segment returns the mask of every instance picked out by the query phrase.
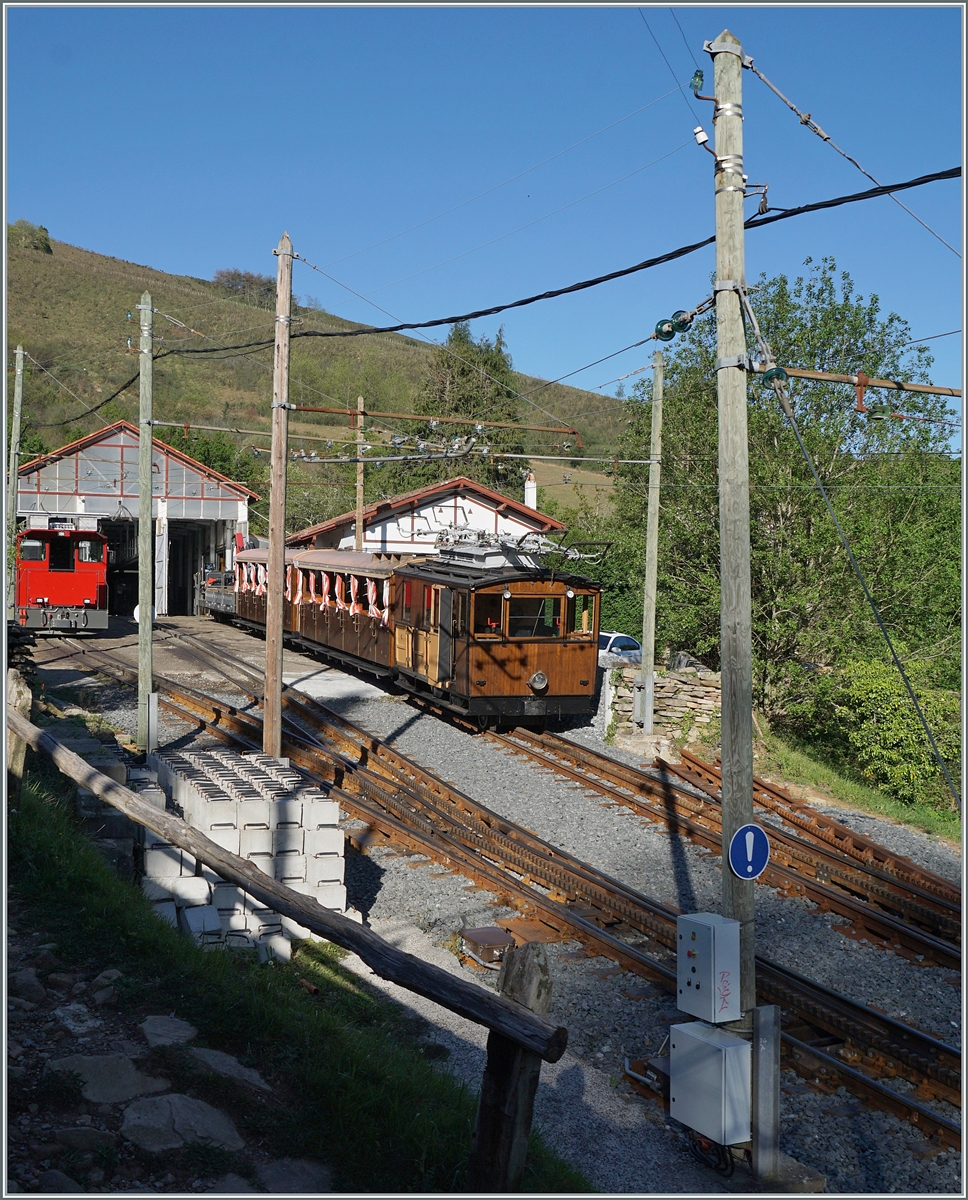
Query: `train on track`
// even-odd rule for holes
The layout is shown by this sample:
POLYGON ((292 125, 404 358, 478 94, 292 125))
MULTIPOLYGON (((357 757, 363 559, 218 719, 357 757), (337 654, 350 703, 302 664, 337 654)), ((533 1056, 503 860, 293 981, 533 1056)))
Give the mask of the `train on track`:
POLYGON ((108 539, 94 528, 77 528, 81 522, 74 518, 48 518, 42 527, 24 529, 17 535, 15 559, 15 622, 26 629, 56 633, 80 633, 108 629, 108 539))
MULTIPOLYGON (((504 721, 540 724, 547 718, 594 711, 601 588, 586 578, 544 566, 525 538, 510 546, 483 535, 440 546, 435 555, 410 557, 311 549, 286 551, 284 623, 285 639, 296 647, 393 681, 404 690, 433 704, 476 721, 481 728, 504 721)), ((206 581, 204 605, 213 617, 254 630, 265 631, 268 551, 260 549, 238 552, 234 571, 206 581)))

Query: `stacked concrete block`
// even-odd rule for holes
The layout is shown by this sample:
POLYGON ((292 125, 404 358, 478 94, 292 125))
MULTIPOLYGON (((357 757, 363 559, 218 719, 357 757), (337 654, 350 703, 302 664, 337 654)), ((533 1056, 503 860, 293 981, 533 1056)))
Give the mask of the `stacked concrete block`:
MULTIPOLYGON (((76 796, 76 809, 82 828, 91 837, 100 853, 119 875, 130 878, 134 873, 134 849, 138 835, 137 825, 88 789, 78 785, 76 796)), ((53 734, 61 744, 84 759, 93 768, 119 783, 127 783, 126 767, 119 757, 116 746, 103 743, 93 737, 65 735, 55 728, 53 734)))
MULTIPOLYGON (((343 845, 338 804, 289 766, 288 760, 256 754, 242 756, 226 749, 182 754, 162 753, 151 757, 159 780, 186 821, 212 840, 299 894, 315 898, 324 908, 346 912, 343 845)), ((188 915, 178 917, 181 926, 199 941, 215 937, 216 919, 219 937, 226 946, 255 949, 261 957, 290 958, 290 940, 315 936, 307 928, 268 909, 242 889, 220 879, 210 868, 198 866, 197 879, 210 887, 210 900, 188 905, 183 882, 184 876, 159 856, 158 865, 171 873, 165 877, 172 901, 188 915), (207 903, 213 913, 204 931, 190 909, 207 903)))

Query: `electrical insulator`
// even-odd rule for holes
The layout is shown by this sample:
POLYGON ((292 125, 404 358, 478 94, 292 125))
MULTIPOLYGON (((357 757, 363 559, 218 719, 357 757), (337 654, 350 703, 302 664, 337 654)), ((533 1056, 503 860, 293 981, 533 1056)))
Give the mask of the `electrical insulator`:
POLYGON ((877 403, 873 403, 868 406, 868 414, 872 420, 883 420, 887 419, 890 413, 889 404, 882 402, 877 403))
POLYGON ((702 146, 709 142, 708 136, 701 126, 697 126, 693 132, 697 145, 702 146))
POLYGON ((704 75, 702 70, 697 68, 688 86, 692 90, 696 93, 702 88, 704 80, 704 75))
POLYGON ((772 383, 774 380, 782 384, 788 382, 788 377, 787 373, 782 367, 776 366, 772 366, 763 373, 763 383, 772 383))
POLYGON ((671 319, 671 323, 673 330, 677 333, 685 333, 691 328, 693 321, 692 315, 682 310, 678 310, 673 315, 671 319))
POLYGON ((671 320, 666 319, 657 323, 655 330, 655 335, 658 340, 664 342, 670 341, 674 338, 676 331, 671 320))

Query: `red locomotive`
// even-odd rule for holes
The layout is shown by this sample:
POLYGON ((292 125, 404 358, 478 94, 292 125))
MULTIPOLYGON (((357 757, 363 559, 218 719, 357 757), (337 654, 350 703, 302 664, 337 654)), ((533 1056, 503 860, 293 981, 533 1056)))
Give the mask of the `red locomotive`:
POLYGON ((78 632, 108 629, 107 538, 95 530, 75 529, 71 520, 57 521, 51 517, 48 528, 26 528, 16 538, 16 621, 20 626, 35 630, 78 632))

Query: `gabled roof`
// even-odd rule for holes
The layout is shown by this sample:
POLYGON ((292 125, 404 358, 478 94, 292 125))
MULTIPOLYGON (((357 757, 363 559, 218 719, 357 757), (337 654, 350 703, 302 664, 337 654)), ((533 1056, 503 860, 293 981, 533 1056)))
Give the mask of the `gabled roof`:
MULTIPOLYGON (((439 496, 456 492, 475 495, 491 502, 498 511, 507 511, 530 520, 544 532, 564 531, 566 526, 560 522, 465 476, 459 476, 365 506, 363 512, 364 525, 379 516, 406 509, 439 496)), ((345 524, 355 522, 355 509, 292 534, 286 538, 286 545, 293 546, 314 540, 317 535, 333 531, 345 524)))
MULTIPOLYGON (((123 419, 22 465, 18 469, 18 477, 23 476, 49 463, 58 461, 104 440, 111 435, 122 431, 129 432, 137 441, 140 435, 138 427, 123 419)), ((214 469, 201 463, 157 438, 153 438, 154 447, 194 470, 253 500, 261 499, 258 494, 214 469)))

